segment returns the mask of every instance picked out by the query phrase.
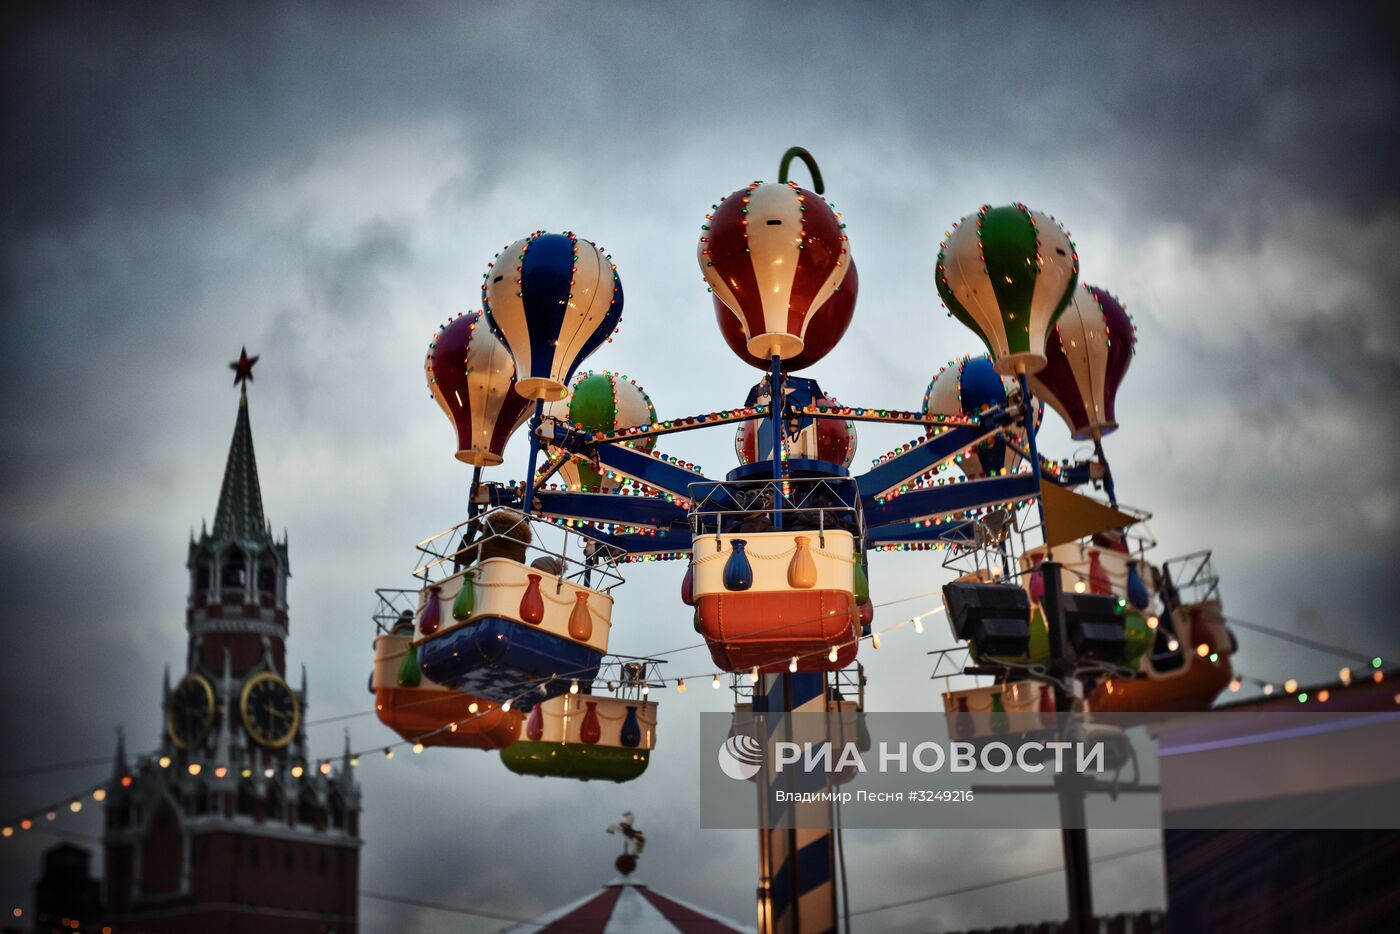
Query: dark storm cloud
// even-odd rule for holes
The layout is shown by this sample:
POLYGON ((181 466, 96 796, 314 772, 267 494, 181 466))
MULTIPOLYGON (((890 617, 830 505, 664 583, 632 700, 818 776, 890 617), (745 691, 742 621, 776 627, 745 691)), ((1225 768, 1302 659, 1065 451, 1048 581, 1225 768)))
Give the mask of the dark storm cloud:
MULTIPOLYGON (((218 6, 78 4, 8 9, 0 154, 4 243, 0 573, 8 609, 0 740, 19 766, 106 752, 117 720, 146 748, 157 734, 160 668, 180 668, 185 534, 211 511, 233 414, 224 362, 243 343, 265 356, 253 389, 255 433, 269 518, 290 528, 295 572, 292 659, 308 663, 316 717, 364 708, 366 583, 401 580, 415 541, 451 520, 462 482, 420 381, 423 340, 444 316, 474 304, 481 264, 503 243, 533 226, 582 224, 618 251, 629 298, 623 336, 598 363, 636 374, 666 413, 716 408, 754 376, 724 356, 699 380, 662 353, 680 332, 706 354, 723 355, 692 261, 695 225, 713 198, 773 169, 773 158, 792 142, 813 147, 848 218, 862 273, 861 317, 818 375, 845 399, 915 399, 943 359, 975 348, 936 311, 929 270, 939 230, 983 200, 1024 199, 1061 215, 1079 241, 1087 281, 1107 283, 1136 313, 1143 342, 1118 406, 1131 416, 1110 446, 1122 491, 1161 511, 1160 537, 1177 552, 1217 544, 1232 613, 1369 644, 1394 644, 1380 613, 1400 522, 1393 443, 1400 350, 1394 306, 1400 215, 1397 193, 1397 81, 1390 14, 1372 6, 964 4, 363 4, 218 6), (63 691, 28 715, 57 679, 63 691)), ((365 767, 368 876, 378 889, 528 913, 579 895, 600 880, 588 850, 603 818, 631 807, 655 835, 647 872, 661 886, 746 919, 754 865, 750 835, 696 834, 692 800, 694 706, 721 702, 696 691, 668 707, 663 748, 644 781, 605 788, 508 779, 495 756, 437 756, 365 767)), ((1038 866, 1055 842, 969 841, 906 834, 888 842, 856 839, 859 905, 898 901, 927 878, 1038 866)), ((673 648, 688 619, 651 619, 651 607, 672 605, 679 573, 629 574, 622 626, 630 652, 673 648)), ((1007 897, 939 903, 935 916, 949 928, 1056 916, 1054 881, 1007 897)), ((884 708, 929 706, 920 657, 873 659, 872 698, 884 708)), ((1292 675, 1306 660, 1244 635, 1251 674, 1292 675)), ((0 785, 8 814, 80 779, 67 775, 0 785)), ((3 897, 20 901, 37 850, 0 851, 3 897)), ((369 930, 444 930, 447 921, 365 906, 369 930)), ((926 569, 892 559, 878 574, 893 596, 926 590, 926 569)), ((728 436, 690 452, 716 472, 729 463, 728 436)), ((923 924, 925 912, 870 917, 866 930, 923 924)), ((1160 899, 1134 894, 1133 877, 1117 880, 1124 908, 1160 899)), ((382 729, 355 721, 356 744, 384 741, 382 729)), ((338 726, 314 737, 321 752, 339 750, 338 726)), ((862 436, 862 457, 884 450, 874 430, 862 436)))

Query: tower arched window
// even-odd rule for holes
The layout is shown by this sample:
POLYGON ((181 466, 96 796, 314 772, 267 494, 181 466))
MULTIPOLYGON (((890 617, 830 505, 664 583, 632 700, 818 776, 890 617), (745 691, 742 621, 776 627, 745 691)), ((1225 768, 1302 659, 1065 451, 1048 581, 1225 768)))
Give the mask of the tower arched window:
POLYGON ((259 601, 263 606, 268 607, 275 605, 277 594, 277 562, 270 552, 265 552, 259 561, 257 577, 257 585, 259 601))
POLYGON ((196 561, 194 587, 196 602, 204 602, 213 584, 213 564, 207 556, 201 555, 196 561))
POLYGON ((232 546, 225 553, 221 569, 221 588, 225 591, 236 590, 241 591, 246 588, 247 561, 243 551, 236 546, 232 546))

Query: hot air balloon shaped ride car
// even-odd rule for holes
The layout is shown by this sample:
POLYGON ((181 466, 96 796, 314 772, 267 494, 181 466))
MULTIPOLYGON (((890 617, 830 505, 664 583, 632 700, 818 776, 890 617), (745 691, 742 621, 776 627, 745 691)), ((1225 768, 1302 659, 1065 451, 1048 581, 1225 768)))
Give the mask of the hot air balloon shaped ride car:
POLYGON ((425 745, 460 748, 501 749, 516 742, 523 714, 519 710, 504 711, 486 699, 444 687, 423 676, 419 668, 413 643, 413 626, 411 618, 406 625, 380 635, 375 639, 375 663, 371 685, 378 719, 406 741, 425 745))
POLYGON ((569 566, 561 556, 546 554, 526 564, 533 539, 524 516, 509 509, 495 509, 479 518, 482 537, 466 542, 454 557, 461 570, 421 591, 417 641, 422 672, 439 683, 523 709, 567 690, 571 680, 589 681, 595 676, 608 646, 613 597, 565 575, 569 566))
POLYGON ((622 782, 634 779, 645 771, 656 739, 657 704, 640 698, 599 695, 581 692, 565 694, 536 705, 520 727, 519 741, 502 752, 502 762, 517 774, 622 782))

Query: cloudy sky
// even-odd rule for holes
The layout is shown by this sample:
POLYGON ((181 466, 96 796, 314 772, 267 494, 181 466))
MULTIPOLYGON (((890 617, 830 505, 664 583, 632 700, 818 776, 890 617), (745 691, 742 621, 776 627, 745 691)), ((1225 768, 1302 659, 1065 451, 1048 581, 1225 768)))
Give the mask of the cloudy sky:
MULTIPOLYGON (((461 519, 468 473, 451 456, 451 431, 422 385, 422 354, 437 323, 476 306, 481 271, 500 246, 534 229, 573 229, 614 254, 628 296, 620 337, 589 362, 636 377, 666 417, 738 404, 756 375, 724 349, 693 257, 699 222, 711 202, 755 178, 772 178, 786 146, 810 147, 847 222, 863 285, 855 321, 841 346, 810 373, 846 402, 912 407, 946 359, 981 348, 938 304, 932 265, 942 231, 981 204, 1019 200, 1058 216, 1077 240, 1085 280, 1119 294, 1136 318, 1140 349, 1118 400, 1123 429, 1106 441, 1123 501, 1152 510, 1161 557, 1213 547, 1228 613, 1371 653, 1400 655, 1383 588, 1397 558, 1396 431, 1400 365, 1397 86, 1389 22, 1340 3, 1310 6, 692 3, 338 4, 173 10, 161 5, 46 5, 43 18, 7 8, 3 119, 3 329, 0 563, 7 631, 0 659, 0 800, 7 818, 102 777, 101 765, 20 777, 10 772, 108 753, 119 722, 136 750, 156 745, 162 668, 182 665, 186 540, 213 509, 237 400, 226 365, 243 344, 263 357, 250 396, 267 515, 291 540, 292 660, 309 668, 312 718, 369 710, 372 586, 406 586, 415 541, 461 519)), ((526 917, 606 881, 615 848, 603 826, 630 808, 652 839, 640 875, 666 891, 749 921, 756 860, 753 834, 697 829, 697 713, 724 708, 721 691, 663 697, 659 746, 648 775, 624 787, 513 777, 492 754, 444 751, 365 763, 364 888, 526 917)), ((1056 864, 1055 834, 851 833, 846 843, 856 910, 1056 864)), ((1053 876, 858 918, 857 930, 919 930, 1037 920, 1061 914, 1062 881, 1053 876)), ((675 598, 681 565, 635 568, 619 597, 613 648, 637 655, 692 643, 689 613, 675 598)), ((925 652, 952 642, 933 627, 867 655, 872 710, 932 710, 938 701, 925 652)), ((1259 678, 1331 679, 1340 660, 1242 631, 1238 669, 1259 678)), ((1098 866, 1100 908, 1161 906, 1161 857, 1148 853, 1098 866)), ((928 556, 880 556, 871 572, 877 602, 929 593, 944 574, 928 556)), ((365 931, 488 931, 499 924, 362 900, 365 931)), ((0 843, 2 908, 25 904, 45 837, 0 843)), ((662 445, 718 475, 733 465, 732 435, 720 429, 662 445)), ((908 438, 862 428, 860 464, 908 438)), ((350 722, 357 748, 392 738, 368 716, 350 722)), ((1140 846, 1145 835, 1098 834, 1099 855, 1140 846)), ((1076 453, 1052 415, 1042 438, 1055 455, 1076 453)), ((100 832, 94 815, 59 819, 82 842, 100 832)), ((498 479, 522 474, 525 441, 518 436, 498 479)), ((311 734, 318 753, 340 748, 337 724, 311 734)), ((704 651, 682 655, 672 667, 706 670, 704 651)))

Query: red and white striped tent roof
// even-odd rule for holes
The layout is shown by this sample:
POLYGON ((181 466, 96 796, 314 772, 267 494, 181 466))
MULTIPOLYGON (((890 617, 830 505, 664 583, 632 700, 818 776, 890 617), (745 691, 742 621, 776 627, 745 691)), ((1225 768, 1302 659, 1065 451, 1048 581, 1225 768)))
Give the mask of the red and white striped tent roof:
POLYGON ((591 894, 528 921, 504 929, 500 934, 735 934, 753 929, 657 892, 630 878, 618 878, 591 894))

